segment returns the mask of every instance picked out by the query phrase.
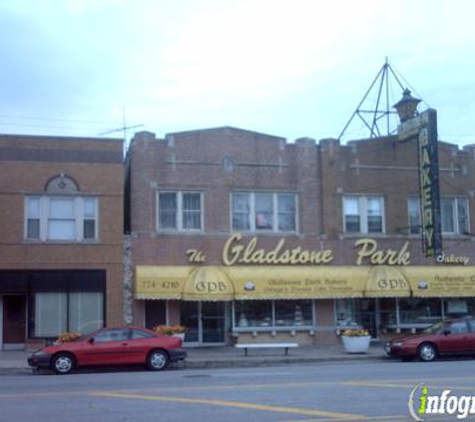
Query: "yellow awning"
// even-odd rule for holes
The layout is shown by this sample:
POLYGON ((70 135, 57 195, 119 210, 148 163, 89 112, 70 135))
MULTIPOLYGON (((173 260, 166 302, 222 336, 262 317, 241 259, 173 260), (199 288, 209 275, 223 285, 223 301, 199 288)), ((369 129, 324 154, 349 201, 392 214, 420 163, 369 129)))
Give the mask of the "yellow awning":
POLYGON ((225 271, 216 266, 205 266, 201 267, 197 267, 191 271, 187 279, 183 290, 182 299, 185 300, 196 300, 201 301, 205 300, 212 301, 225 301, 234 299, 234 288, 225 271))
POLYGON ((410 267, 404 267, 404 272, 410 283, 413 296, 416 297, 475 297, 475 267, 455 266, 436 266, 432 267, 422 266, 414 266, 410 267))
POLYGON ((400 267, 380 266, 375 266, 370 268, 365 288, 365 297, 375 298, 382 297, 411 297, 411 287, 405 276, 401 271, 400 267))
POLYGON ((181 299, 182 292, 191 267, 186 266, 137 266, 135 273, 135 288, 134 297, 137 299, 181 299))
POLYGON ((220 267, 214 266, 192 267, 194 266, 136 266, 135 288, 134 297, 137 299, 164 299, 203 300, 223 301, 224 300, 233 300, 234 296, 234 288, 225 271, 222 271, 220 267))
POLYGON ((368 273, 368 268, 360 267, 325 267, 303 266, 296 267, 272 266, 247 266, 231 267, 209 266, 196 267, 190 266, 136 266, 135 299, 164 299, 209 300, 257 299, 287 299, 338 298, 346 298, 363 297, 363 292, 368 273))
POLYGON ((255 267, 249 266, 227 267, 229 277, 233 282, 235 290, 235 299, 301 299, 324 298, 347 298, 362 297, 365 280, 367 276, 367 269, 355 267, 326 267, 304 266, 287 267, 263 266, 255 267))
POLYGON ((176 299, 205 301, 209 300, 284 299, 326 299, 372 297, 475 297, 475 267, 453 266, 400 266, 396 267, 382 266, 239 266, 232 267, 215 266, 136 266, 135 299, 176 299))

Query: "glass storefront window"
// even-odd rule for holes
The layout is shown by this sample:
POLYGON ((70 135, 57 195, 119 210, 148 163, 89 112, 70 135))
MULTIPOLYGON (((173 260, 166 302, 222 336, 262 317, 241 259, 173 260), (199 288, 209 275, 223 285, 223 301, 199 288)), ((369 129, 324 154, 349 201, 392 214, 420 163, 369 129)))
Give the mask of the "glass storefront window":
POLYGON ((104 326, 103 292, 37 292, 34 297, 35 315, 35 322, 34 337, 56 337, 66 331, 76 331, 82 334, 87 334, 95 330, 104 326))
POLYGON ((378 337, 379 332, 386 329, 388 325, 392 323, 396 324, 397 317, 396 304, 395 299, 359 298, 361 299, 339 299, 335 301, 336 324, 339 329, 355 327, 367 329, 372 337, 378 337))
POLYGON ((236 301, 234 309, 235 313, 235 328, 246 328, 253 327, 267 329, 265 328, 306 327, 313 327, 313 300, 307 300, 243 300, 241 301, 236 301))
POLYGON ((457 318, 465 316, 475 316, 475 298, 449 298, 444 300, 444 318, 457 318))
POLYGON ((438 298, 400 298, 398 302, 399 304, 399 312, 400 324, 432 324, 442 319, 442 313, 441 300, 438 298))
POLYGON ((306 300, 296 301, 294 300, 274 301, 275 311, 275 326, 313 326, 312 309, 312 300, 306 300))
POLYGON ((104 326, 104 322, 103 317, 104 313, 103 306, 103 294, 99 292, 69 292, 69 330, 81 333, 82 334, 88 334, 104 326))
POLYGON ((270 327, 272 324, 272 301, 268 300, 254 300, 250 301, 235 301, 235 319, 237 327, 270 327))
POLYGON ((397 300, 394 298, 380 298, 379 301, 379 305, 380 313, 379 322, 381 330, 386 330, 397 325, 397 300))
POLYGON ((66 330, 67 322, 67 294, 62 292, 50 292, 46 293, 37 293, 35 296, 35 337, 53 337, 57 336, 66 330))
POLYGON ((356 304, 354 299, 339 299, 335 301, 336 315, 337 326, 342 327, 348 327, 357 326, 358 324, 356 320, 356 312, 355 310, 356 304))
POLYGON ((335 300, 335 316, 336 324, 339 329, 350 327, 362 327, 369 330, 372 336, 376 336, 380 333, 393 332, 397 330, 420 330, 444 319, 457 318, 465 316, 475 316, 475 298, 378 298, 365 298, 363 299, 341 299, 335 300))

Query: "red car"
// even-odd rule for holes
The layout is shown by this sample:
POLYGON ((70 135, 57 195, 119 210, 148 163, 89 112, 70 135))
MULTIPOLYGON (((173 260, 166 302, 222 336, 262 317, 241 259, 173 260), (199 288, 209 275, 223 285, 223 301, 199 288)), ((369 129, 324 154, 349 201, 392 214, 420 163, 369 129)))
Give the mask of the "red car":
POLYGON ((181 349, 182 342, 180 338, 164 336, 159 335, 152 331, 143 328, 127 327, 104 328, 70 342, 48 346, 37 351, 28 358, 28 363, 31 367, 40 368, 49 368, 58 374, 68 374, 76 367, 97 366, 143 365, 152 370, 162 370, 171 362, 186 359, 186 352, 181 349))
POLYGON ((460 319, 446 320, 433 325, 419 334, 394 339, 386 343, 385 348, 387 353, 391 356, 400 358, 403 360, 410 360, 416 357, 423 361, 433 361, 437 356, 444 355, 471 355, 475 356, 475 319, 470 317, 460 319))

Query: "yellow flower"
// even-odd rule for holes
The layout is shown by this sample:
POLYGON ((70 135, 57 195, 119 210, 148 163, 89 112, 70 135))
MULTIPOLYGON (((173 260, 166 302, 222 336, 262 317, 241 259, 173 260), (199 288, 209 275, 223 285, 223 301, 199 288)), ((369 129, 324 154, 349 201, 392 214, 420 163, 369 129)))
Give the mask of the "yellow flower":
POLYGON ((353 337, 360 337, 369 336, 369 334, 368 330, 364 329, 344 329, 341 334, 342 336, 353 337))

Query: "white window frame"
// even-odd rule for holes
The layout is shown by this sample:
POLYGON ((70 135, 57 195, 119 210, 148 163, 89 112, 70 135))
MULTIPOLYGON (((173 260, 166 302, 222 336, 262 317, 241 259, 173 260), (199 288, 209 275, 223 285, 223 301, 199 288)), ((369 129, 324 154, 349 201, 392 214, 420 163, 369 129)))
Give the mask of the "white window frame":
POLYGON ((386 232, 385 209, 385 199, 383 195, 378 195, 376 194, 372 195, 350 194, 346 194, 342 196, 343 232, 349 235, 356 235, 361 234, 368 235, 368 234, 372 235, 385 234, 386 232), (368 232, 368 199, 374 199, 379 199, 381 203, 382 221, 382 230, 379 232, 368 232), (360 228, 360 232, 348 232, 346 229, 346 222, 345 199, 348 198, 356 198, 358 201, 358 211, 360 228))
POLYGON ((97 196, 81 196, 59 195, 26 195, 24 205, 24 239, 28 241, 57 242, 66 242, 70 243, 79 242, 97 242, 99 239, 99 201, 97 196), (74 208, 74 218, 75 234, 74 238, 56 239, 50 239, 48 235, 49 231, 49 212, 51 199, 72 199, 74 208), (28 237, 28 222, 29 218, 28 211, 28 201, 34 198, 39 198, 39 237, 28 237), (94 238, 84 238, 84 221, 85 217, 84 212, 84 203, 86 199, 94 199, 95 205, 94 216, 95 226, 94 238))
MULTIPOLYGON (((459 236, 466 234, 461 232, 461 228, 459 227, 458 202, 459 200, 463 200, 467 206, 467 214, 468 222, 467 232, 470 233, 470 228, 471 224, 470 219, 470 202, 468 197, 462 196, 443 196, 445 197, 440 197, 440 201, 444 200, 451 200, 452 207, 453 213, 453 223, 455 230, 450 232, 443 231, 442 219, 442 215, 441 216, 441 229, 443 235, 448 235, 459 236)), ((419 226, 420 228, 418 232, 410 232, 410 234, 416 235, 420 235, 422 229, 421 212, 420 206, 418 208, 418 212, 419 226)), ((407 199, 407 205, 408 221, 410 225, 409 214, 409 201, 415 199, 419 201, 419 196, 409 196, 407 199)), ((441 214, 442 214, 442 207, 441 208, 441 214)))
POLYGON ((420 204, 420 200, 418 196, 417 196, 412 195, 407 197, 406 206, 407 212, 408 230, 408 234, 413 235, 420 235, 421 231, 421 221, 420 204), (411 224, 410 213, 410 202, 413 201, 417 202, 417 206, 414 208, 417 209, 417 223, 415 226, 411 224))
POLYGON ((458 204, 459 200, 463 200, 467 206, 467 211, 468 223, 467 232, 470 234, 470 218, 469 201, 467 197, 457 196, 452 196, 448 197, 441 197, 439 201, 450 199, 452 208, 453 216, 453 223, 454 231, 448 232, 443 231, 443 227, 442 206, 441 209, 441 224, 442 234, 449 235, 462 235, 466 234, 466 232, 462 232, 459 223, 459 210, 458 204))
POLYGON ((156 195, 156 230, 159 234, 164 232, 171 233, 177 232, 184 233, 204 233, 204 196, 202 191, 185 190, 181 191, 177 190, 157 190, 156 195), (183 226, 183 195, 187 194, 198 194, 200 198, 200 229, 185 229, 183 226), (172 193, 177 195, 177 208, 175 218, 176 228, 160 228, 160 194, 164 194, 166 193, 172 193))
POLYGON ((232 232, 236 231, 254 233, 290 233, 294 234, 299 232, 299 208, 298 195, 294 192, 282 191, 284 192, 254 191, 245 191, 237 190, 230 193, 230 227, 232 232), (249 230, 238 230, 233 228, 233 217, 234 213, 233 204, 233 194, 244 194, 249 195, 249 206, 250 210, 249 215, 250 221, 249 230), (272 202, 273 206, 272 213, 272 229, 256 229, 256 195, 260 194, 268 194, 272 195, 272 202), (279 220, 278 199, 279 195, 293 195, 295 202, 295 211, 294 216, 295 230, 279 230, 279 220))

